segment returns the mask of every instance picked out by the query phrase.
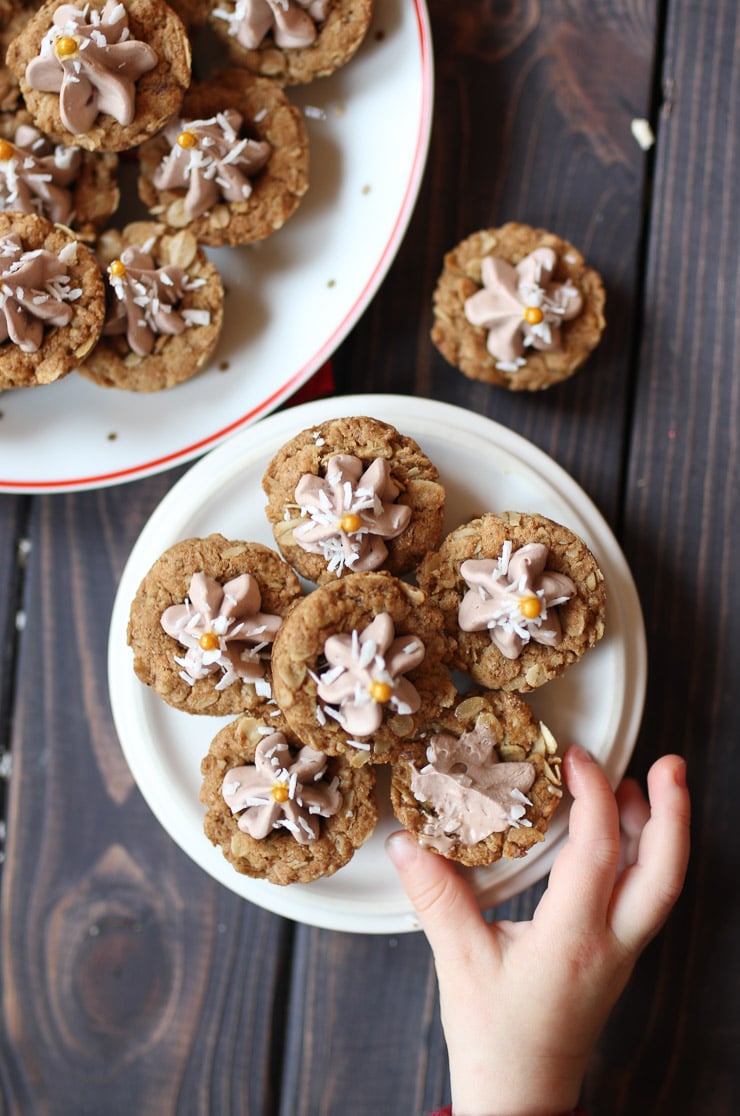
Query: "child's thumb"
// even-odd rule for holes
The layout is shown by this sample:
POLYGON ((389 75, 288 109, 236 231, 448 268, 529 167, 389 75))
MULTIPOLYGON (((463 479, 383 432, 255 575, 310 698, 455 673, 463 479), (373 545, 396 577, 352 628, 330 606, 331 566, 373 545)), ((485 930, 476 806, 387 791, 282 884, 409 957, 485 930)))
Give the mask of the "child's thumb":
POLYGON ((435 955, 437 963, 453 960, 463 942, 485 925, 482 919, 478 905, 467 883, 457 872, 452 862, 439 855, 424 849, 404 830, 390 834, 386 842, 386 849, 435 955))

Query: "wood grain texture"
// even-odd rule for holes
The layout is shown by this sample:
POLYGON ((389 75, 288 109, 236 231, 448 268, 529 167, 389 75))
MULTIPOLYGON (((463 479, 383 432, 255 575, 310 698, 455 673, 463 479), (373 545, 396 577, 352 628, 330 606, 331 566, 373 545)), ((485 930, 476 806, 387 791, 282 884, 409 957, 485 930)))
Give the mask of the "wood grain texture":
MULTIPOLYGON (((534 441, 574 475, 620 533, 643 602, 651 657, 647 708, 631 770, 642 777, 657 754, 675 749, 687 755, 694 803, 694 851, 686 893, 664 931, 647 951, 597 1046, 583 1094, 593 1116, 730 1116, 739 1108, 736 861, 737 734, 732 698, 740 672, 740 592, 734 570, 739 534, 737 333, 740 292, 739 20, 736 0, 599 0, 429 0, 437 76, 430 160, 416 210, 396 261, 377 295, 333 359, 338 392, 395 392, 440 399, 492 417, 534 441), (601 346, 574 379, 551 391, 525 397, 469 381, 443 361, 430 342, 431 296, 445 251, 469 232, 512 219, 549 227, 577 244, 606 280, 608 328, 601 346), (633 117, 651 117, 658 144, 645 154, 629 133, 633 117)), ((294 925, 244 902, 213 882, 175 846, 145 806, 118 748, 107 699, 106 642, 111 605, 126 556, 154 507, 183 470, 113 489, 53 497, 0 496, 0 726, 13 754, 0 911, 0 1111, 15 1116, 173 1115, 192 1116, 419 1116, 450 1099, 431 957, 422 935, 350 935, 294 925), (25 569, 17 564, 18 539, 32 543, 25 569)), ((488 916, 529 918, 543 889, 541 883, 488 916)))

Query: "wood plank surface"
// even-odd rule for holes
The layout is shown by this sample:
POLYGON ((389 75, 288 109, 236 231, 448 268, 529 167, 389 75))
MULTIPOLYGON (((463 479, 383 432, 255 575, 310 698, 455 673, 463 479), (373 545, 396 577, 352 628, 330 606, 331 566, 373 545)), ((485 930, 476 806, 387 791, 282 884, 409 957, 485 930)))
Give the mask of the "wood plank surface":
MULTIPOLYGON (((738 72, 739 20, 736 0, 559 0, 495 3, 490 0, 429 0, 436 73, 434 125, 428 167, 408 234, 380 292, 333 359, 338 393, 391 392, 443 400, 491 416, 545 449, 581 483, 617 532, 632 566, 644 608, 651 659, 647 706, 631 769, 642 777, 657 754, 674 749, 687 755, 695 809, 694 850, 686 892, 668 926, 643 957, 596 1050, 583 1095, 593 1116, 731 1116, 740 1104, 736 872, 737 733, 731 695, 740 675, 740 592, 734 570, 739 534, 737 331, 740 189, 738 72), (431 295, 445 252, 470 232, 511 219, 548 227, 574 242, 605 278, 608 327, 602 344, 581 373, 551 392, 517 395, 465 380, 430 345, 431 295), (636 117, 650 118, 658 143, 647 153, 629 130, 636 117)), ((0 750, 12 749, 0 915, 0 1111, 11 1116, 371 1116, 419 1116, 450 1099, 431 956, 421 934, 352 935, 293 924, 235 897, 188 860, 155 820, 133 782, 116 739, 107 698, 106 647, 110 609, 127 554, 152 511, 182 469, 116 488, 50 497, 0 496, 0 750), (31 541, 25 566, 18 563, 19 540, 31 541)), ((526 918, 543 890, 543 882, 489 915, 526 918)))

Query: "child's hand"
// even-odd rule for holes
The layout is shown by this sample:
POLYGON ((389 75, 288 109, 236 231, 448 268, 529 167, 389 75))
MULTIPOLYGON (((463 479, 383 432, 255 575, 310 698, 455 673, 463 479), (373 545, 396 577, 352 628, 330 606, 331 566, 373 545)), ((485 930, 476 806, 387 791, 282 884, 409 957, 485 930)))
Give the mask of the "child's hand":
POLYGON ((569 821, 569 838, 553 863, 548 886, 530 922, 486 924, 468 885, 449 860, 421 848, 403 830, 387 839, 388 851, 432 947, 440 989, 442 1021, 448 1049, 455 1116, 550 1116, 575 1106, 591 1050, 639 955, 667 917, 682 888, 689 852, 689 801, 682 758, 668 755, 655 762, 648 775, 649 805, 633 780, 625 780, 615 797, 601 768, 579 747, 570 748, 563 763, 567 786, 574 798, 569 821))

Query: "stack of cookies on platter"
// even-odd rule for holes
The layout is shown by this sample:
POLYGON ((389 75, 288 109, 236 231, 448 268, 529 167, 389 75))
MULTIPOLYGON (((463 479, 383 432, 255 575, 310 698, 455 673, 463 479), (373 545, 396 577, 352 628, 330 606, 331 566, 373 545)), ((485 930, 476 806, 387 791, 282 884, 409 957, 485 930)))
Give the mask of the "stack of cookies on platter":
POLYGON ((278 883, 305 882, 336 872, 371 834, 378 818, 374 792, 376 766, 390 767, 392 805, 397 817, 426 846, 465 865, 485 865, 502 857, 520 857, 542 838, 562 796, 556 740, 521 696, 564 672, 597 643, 605 628, 604 578, 586 544, 568 529, 534 512, 488 512, 444 535, 445 493, 440 473, 416 441, 374 417, 348 417, 325 421, 298 434, 277 452, 265 472, 266 511, 278 549, 215 535, 179 542, 164 553, 145 576, 131 606, 128 633, 137 676, 169 704, 190 713, 235 716, 214 738, 202 763, 206 834, 239 872, 278 883))
POLYGON ((308 141, 302 114, 290 101, 284 87, 327 75, 349 61, 366 35, 373 0, 211 0, 48 0, 44 3, 9 4, 1 0, 0 17, 0 390, 52 383, 76 369, 98 385, 150 393, 194 377, 212 355, 222 326, 224 291, 219 274, 202 247, 249 245, 274 234, 293 215, 308 187, 308 141), (149 219, 107 229, 120 201, 119 157, 138 161, 138 192, 149 219), (229 67, 195 80, 192 45, 208 24, 229 67))

